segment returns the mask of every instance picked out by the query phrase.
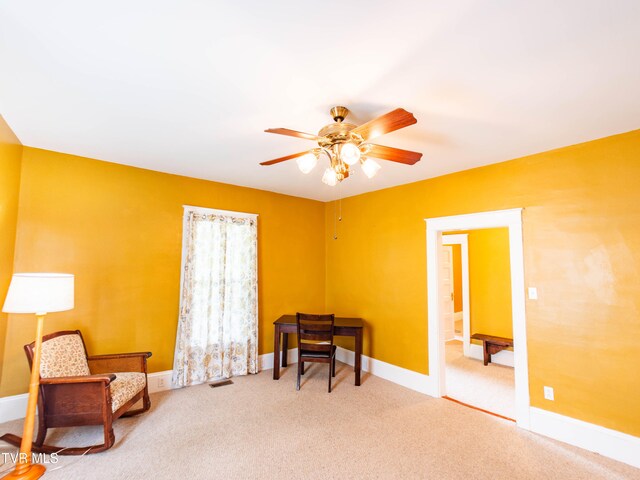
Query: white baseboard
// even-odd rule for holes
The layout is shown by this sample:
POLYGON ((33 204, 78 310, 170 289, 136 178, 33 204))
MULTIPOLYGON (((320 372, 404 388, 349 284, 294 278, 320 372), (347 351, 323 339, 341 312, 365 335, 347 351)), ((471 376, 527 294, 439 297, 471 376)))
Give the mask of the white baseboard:
POLYGON ((530 407, 530 429, 534 432, 602 455, 635 467, 640 469, 640 438, 600 426, 537 408, 530 407))
MULTIPOLYGON (((427 395, 434 396, 435 389, 433 383, 433 379, 429 376, 391 364, 363 355, 362 356, 362 370, 371 374, 405 387, 427 395)), ((355 362, 355 352, 341 347, 337 347, 336 359, 349 365, 353 366, 355 362)))
MULTIPOLYGON (((514 367, 514 352, 507 350, 503 350, 491 356, 491 363, 494 363, 510 367, 514 367)), ((483 353, 483 349, 481 345, 470 343, 468 351, 468 357, 483 361, 484 356, 483 353)))
POLYGON ((169 390, 173 388, 171 385, 173 371, 171 370, 164 371, 151 373, 147 375, 148 389, 150 394, 155 393, 160 391, 169 390))
MULTIPOLYGON (((259 355, 259 371, 270 369, 274 367, 273 353, 269 353, 265 354, 259 355)), ((288 349, 287 360, 290 364, 297 361, 297 354, 298 348, 288 349)))
POLYGON ((0 423, 1 423, 25 417, 27 404, 28 394, 21 394, 0 398, 0 423))

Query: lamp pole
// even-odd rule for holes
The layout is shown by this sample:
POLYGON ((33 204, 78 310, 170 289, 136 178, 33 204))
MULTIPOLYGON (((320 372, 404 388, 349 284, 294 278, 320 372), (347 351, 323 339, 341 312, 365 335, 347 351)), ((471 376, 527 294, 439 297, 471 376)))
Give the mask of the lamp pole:
POLYGON ((3 480, 10 480, 19 479, 28 480, 40 478, 46 472, 46 467, 40 464, 32 464, 31 459, 33 435, 37 402, 39 391, 39 378, 40 374, 39 370, 42 344, 43 328, 45 313, 37 313, 37 322, 34 355, 31 371, 27 408, 18 462, 14 470, 4 477, 3 480))

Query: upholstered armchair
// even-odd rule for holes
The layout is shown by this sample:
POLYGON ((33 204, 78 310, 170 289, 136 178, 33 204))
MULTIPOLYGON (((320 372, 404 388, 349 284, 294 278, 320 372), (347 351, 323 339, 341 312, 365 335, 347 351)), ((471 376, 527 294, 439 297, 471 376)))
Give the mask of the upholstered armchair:
MULTIPOLYGON (((147 380, 147 360, 152 354, 148 352, 88 356, 81 332, 77 330, 56 332, 43 337, 40 371, 40 389, 38 401, 38 434, 33 446, 34 451, 45 453, 57 452, 68 455, 101 452, 111 447, 115 441, 112 424, 119 417, 139 414, 150 408, 147 380), (103 425, 105 443, 83 447, 65 448, 44 444, 48 428, 82 426, 86 425, 103 425), (141 408, 130 410, 141 399, 143 404, 141 408)), ((0 438, 19 447, 22 438, 12 434, 6 434, 0 438)), ((31 368, 33 360, 34 342, 24 347, 31 368)))

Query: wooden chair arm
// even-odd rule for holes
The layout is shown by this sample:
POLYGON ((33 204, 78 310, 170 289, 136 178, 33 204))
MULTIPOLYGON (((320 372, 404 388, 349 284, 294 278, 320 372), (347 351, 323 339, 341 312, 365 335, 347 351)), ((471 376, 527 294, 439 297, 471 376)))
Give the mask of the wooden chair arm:
POLYGON ((134 353, 129 353, 109 354, 89 356, 87 360, 115 359, 144 356, 142 357, 147 358, 152 356, 152 352, 132 352, 134 353))
POLYGON ((135 353, 113 354, 90 356, 87 358, 90 370, 92 374, 125 372, 136 372, 147 373, 147 358, 151 357, 151 352, 137 352, 135 353))
POLYGON ((43 378, 40 379, 40 384, 44 385, 78 384, 87 383, 97 383, 101 382, 107 385, 116 378, 116 374, 93 374, 95 375, 81 376, 55 377, 43 378))

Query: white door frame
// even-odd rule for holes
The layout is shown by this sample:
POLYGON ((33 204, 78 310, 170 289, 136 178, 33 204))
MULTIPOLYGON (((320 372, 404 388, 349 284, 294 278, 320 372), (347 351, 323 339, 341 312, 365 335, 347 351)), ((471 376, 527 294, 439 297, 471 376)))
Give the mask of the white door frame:
POLYGON ((522 208, 426 219, 428 306, 428 320, 429 374, 431 378, 435 396, 440 398, 445 391, 445 362, 443 329, 441 323, 441 313, 439 291, 439 266, 443 232, 501 227, 508 227, 509 235, 514 346, 515 402, 515 419, 518 426, 528 430, 530 423, 529 413, 530 403, 528 379, 528 358, 527 351, 523 247, 522 234, 522 208))
POLYGON ((463 320, 463 354, 470 357, 470 306, 469 283, 469 265, 468 242, 468 234, 449 234, 443 236, 443 245, 461 245, 461 276, 462 288, 463 320))

